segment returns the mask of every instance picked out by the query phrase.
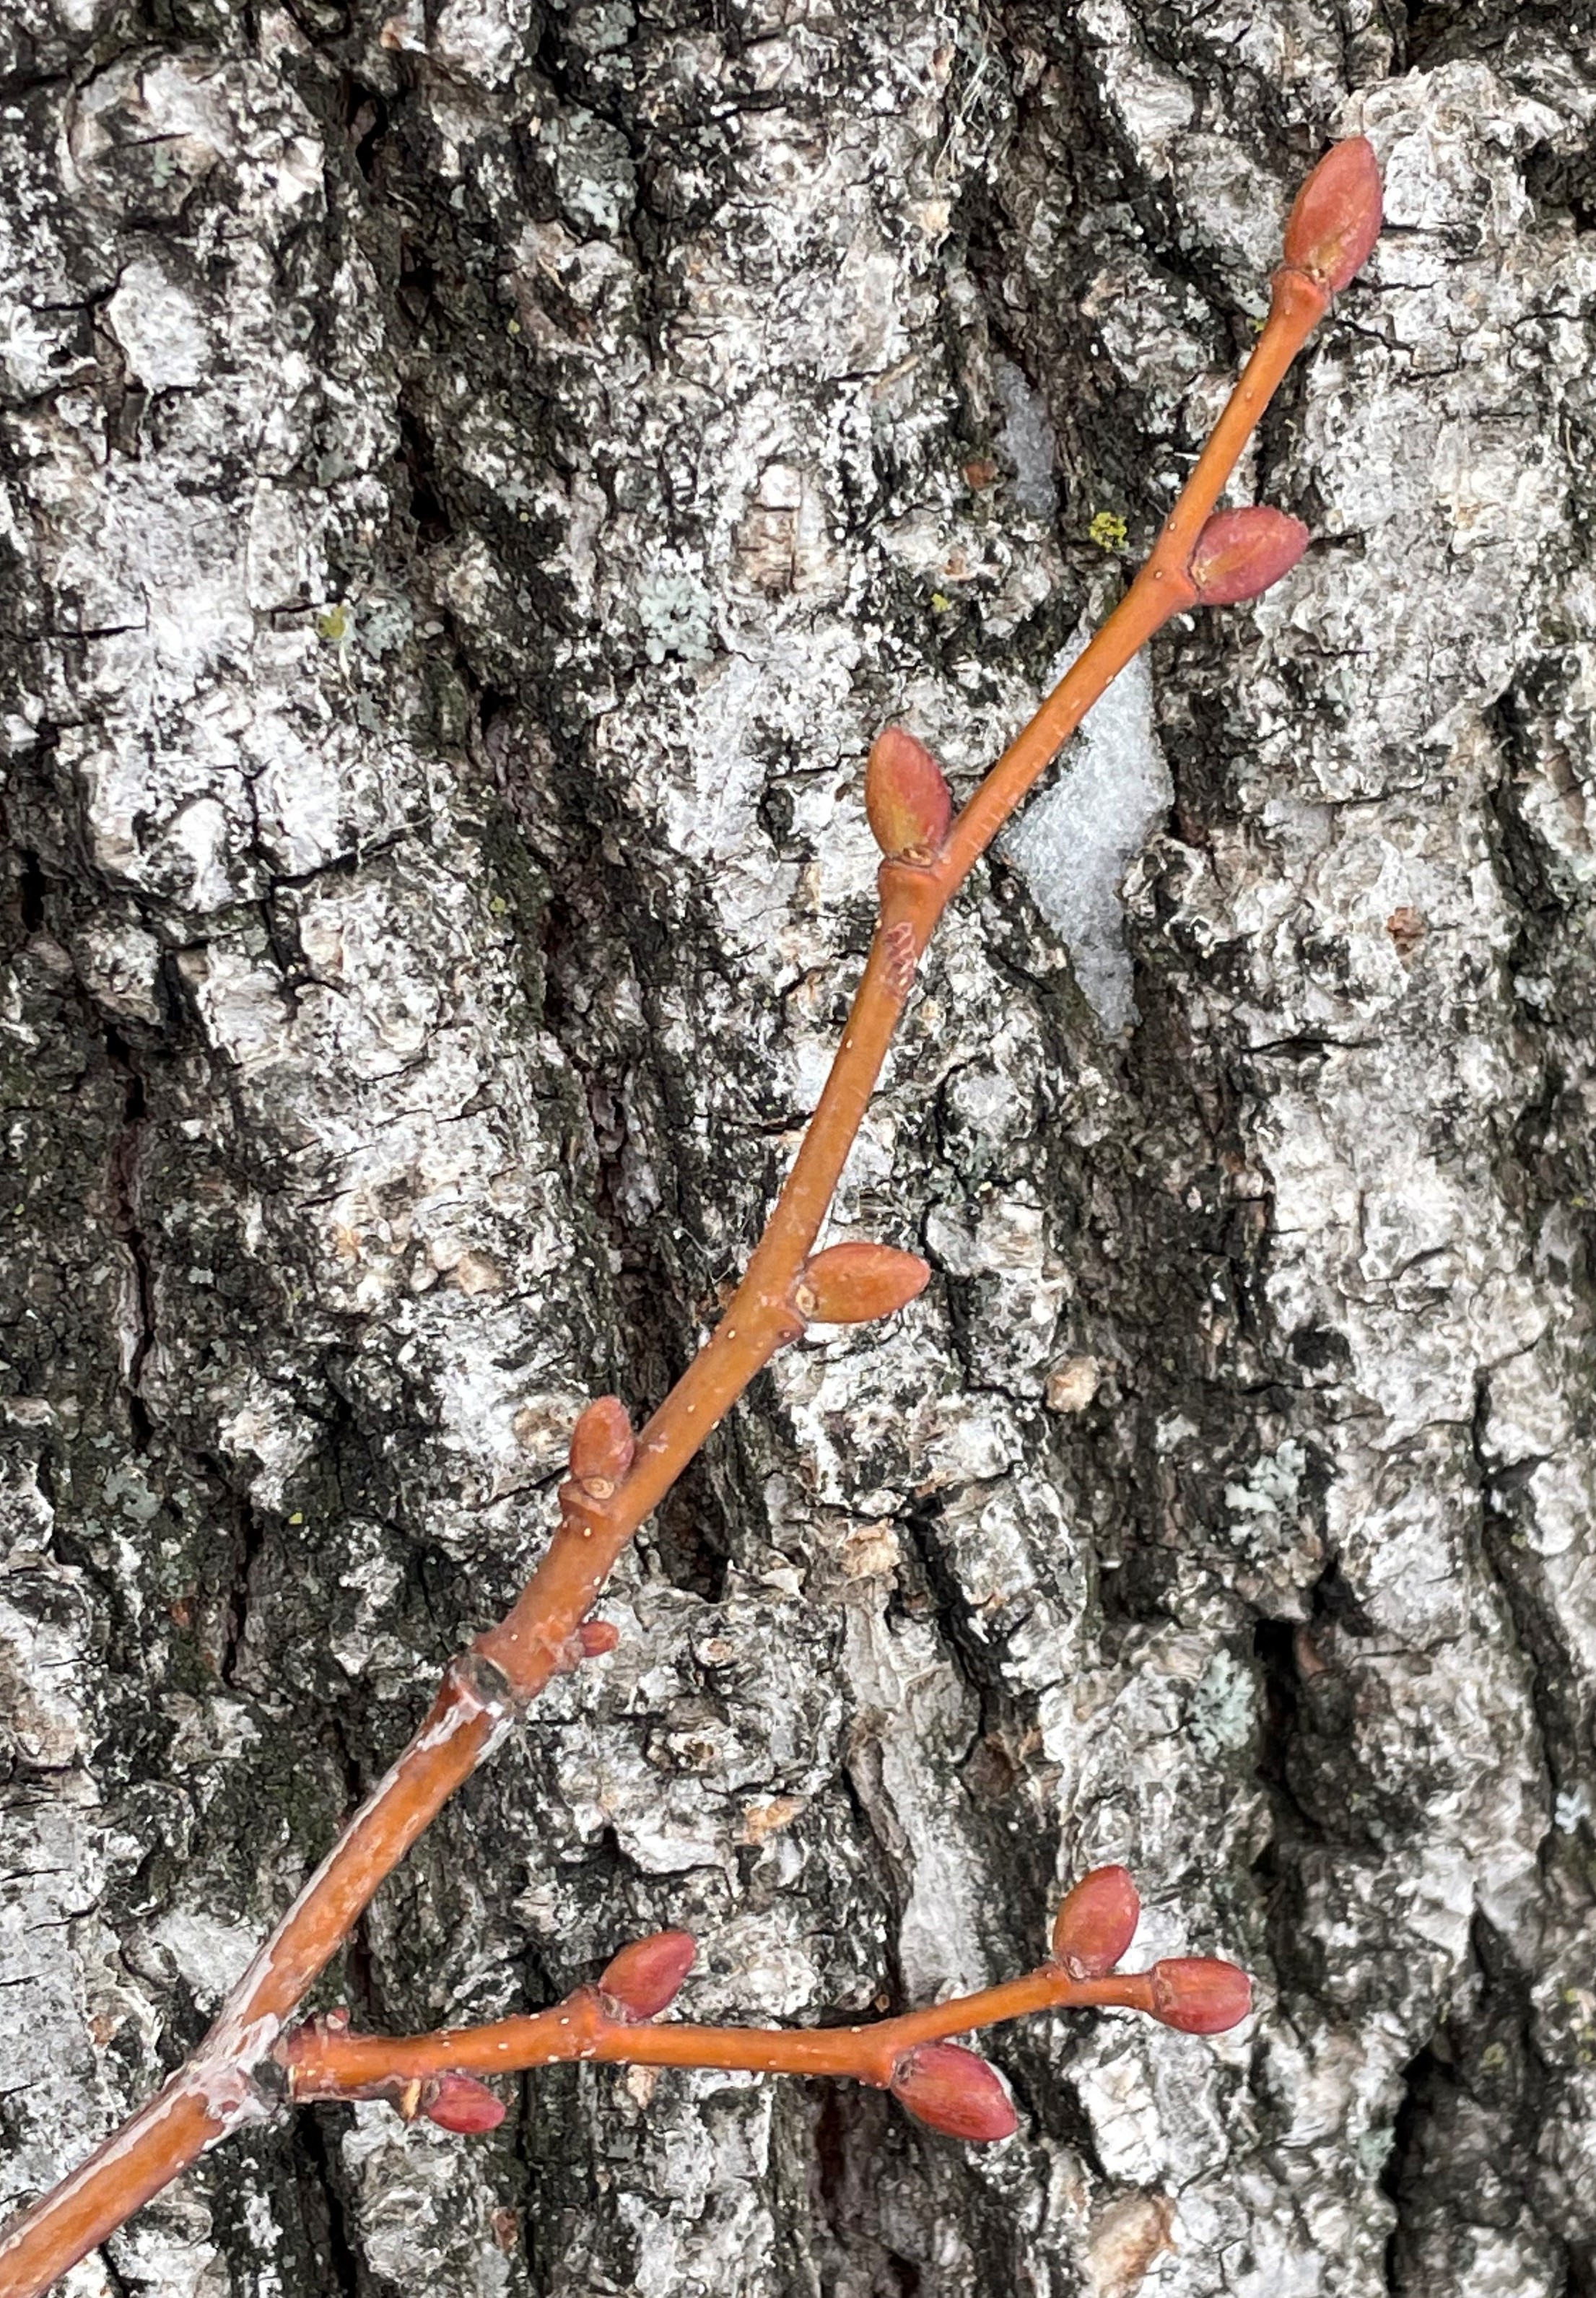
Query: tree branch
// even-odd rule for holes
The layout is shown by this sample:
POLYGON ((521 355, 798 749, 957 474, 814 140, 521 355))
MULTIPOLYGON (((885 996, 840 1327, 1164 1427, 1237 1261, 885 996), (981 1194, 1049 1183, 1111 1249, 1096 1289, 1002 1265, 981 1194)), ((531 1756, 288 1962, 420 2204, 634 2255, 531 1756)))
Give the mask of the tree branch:
POLYGON ((274 2054, 294 2101, 385 2098, 409 2120, 420 2114, 462 2131, 492 2129, 505 2109, 478 2079, 571 2060, 849 2079, 891 2090, 921 2119, 962 2137, 997 2138, 1011 2134, 1016 2122, 996 2072, 969 2051, 943 2049, 948 2039, 1050 2009, 1125 2007, 1187 2032, 1215 2033, 1236 2025, 1251 2008, 1250 1981, 1236 1965, 1210 1958, 1163 1959, 1144 1972, 1114 1975, 1109 1968, 1131 1942, 1140 1907, 1128 1872, 1114 1866, 1093 1871, 1067 1896, 1055 1921, 1052 1955, 1035 1970, 1005 1983, 922 2010, 864 2024, 804 2030, 643 2023, 666 2006, 685 1977, 694 1951, 689 1934, 666 1931, 621 1951, 595 1986, 579 1988, 554 2009, 475 2027, 398 2039, 351 2033, 345 2013, 310 2021, 283 2038, 274 2054))
MULTIPOLYGON (((35 2298, 211 2144, 275 2104, 255 2078, 287 2020, 387 1874, 549 1679, 604 1647, 582 1624, 627 1542, 761 1368, 823 1307, 829 1254, 810 1258, 928 938, 942 912, 1001 826, 1112 680, 1170 616, 1204 600, 1223 604, 1261 591, 1301 554, 1283 550, 1278 514, 1256 509, 1210 517, 1238 457, 1294 357, 1372 246, 1380 224, 1380 183, 1372 149, 1360 137, 1334 147, 1309 178, 1294 206, 1267 322, 1240 380, 1141 571, 1081 656, 940 837, 911 837, 882 860, 878 925, 837 1056, 788 1178, 724 1318, 633 1444, 615 1399, 590 1407, 578 1426, 558 1530, 512 1611, 451 1666, 426 1721, 261 1947, 197 2053, 161 2091, 62 2184, 21 2215, 0 2239, 0 2298, 35 2298)), ((879 741, 872 754, 872 821, 938 831, 939 769, 899 735, 879 741)))

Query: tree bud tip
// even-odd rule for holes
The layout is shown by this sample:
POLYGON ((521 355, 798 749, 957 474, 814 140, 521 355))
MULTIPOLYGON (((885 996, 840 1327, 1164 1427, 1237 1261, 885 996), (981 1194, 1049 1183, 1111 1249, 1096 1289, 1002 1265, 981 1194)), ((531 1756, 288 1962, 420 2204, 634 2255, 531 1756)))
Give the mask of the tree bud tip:
POLYGON ((1104 1977, 1112 1971, 1129 1947, 1139 1919, 1140 1899, 1129 1872, 1120 1865, 1107 1865, 1092 1870, 1074 1885, 1057 1908, 1052 1936, 1052 1956, 1077 1979, 1104 1977))
POLYGON ((929 1264, 918 1256, 873 1241, 829 1246, 806 1261, 790 1295, 793 1306, 806 1318, 829 1323, 869 1322, 895 1313, 922 1292, 930 1274, 929 1264))
POLYGON ((988 2062, 961 2046, 935 2042, 922 2045, 906 2054, 893 2069, 890 2091, 916 2119, 947 2136, 980 2144, 1010 2137, 1018 2127, 1015 2112, 1001 2076, 988 2062))
POLYGON ((1295 517, 1265 505, 1218 512, 1203 525, 1193 550, 1189 570, 1201 605, 1220 607, 1255 598, 1290 571, 1301 558, 1310 540, 1308 528, 1295 517))
POLYGON ((572 1477, 597 1499, 608 1499, 631 1466, 636 1444, 627 1409, 616 1396, 605 1396, 593 1401, 582 1412, 574 1428, 569 1449, 569 1466, 572 1477))
POLYGON ((504 2120, 508 2109, 487 2086, 471 2075, 451 2072, 432 2079, 422 2087, 418 2104, 419 2114, 442 2128, 463 2135, 479 2135, 492 2129, 504 2120))
POLYGON ((611 1960, 598 1982, 600 1990, 624 2017, 637 2021, 649 2020, 670 2005, 688 1975, 696 1956, 696 1939, 684 1930, 671 1929, 630 1943, 611 1960))
POLYGON ((1253 2006, 1250 1977, 1237 1966, 1223 1960, 1209 1958, 1178 1958, 1161 1961, 1153 1966, 1153 2015, 1168 2026, 1194 2034, 1212 2034, 1228 2030, 1245 2018, 1253 2006))
POLYGON ((1332 296, 1345 287, 1368 259, 1380 233, 1383 218, 1383 191, 1379 166, 1371 143, 1360 135, 1335 144, 1309 175, 1296 195, 1286 227, 1284 252, 1287 268, 1305 273, 1332 296))
POLYGON ((871 747, 865 777, 865 806, 872 834, 886 857, 922 866, 934 860, 945 843, 951 818, 951 795, 942 770, 928 749, 903 728, 887 728, 871 747))

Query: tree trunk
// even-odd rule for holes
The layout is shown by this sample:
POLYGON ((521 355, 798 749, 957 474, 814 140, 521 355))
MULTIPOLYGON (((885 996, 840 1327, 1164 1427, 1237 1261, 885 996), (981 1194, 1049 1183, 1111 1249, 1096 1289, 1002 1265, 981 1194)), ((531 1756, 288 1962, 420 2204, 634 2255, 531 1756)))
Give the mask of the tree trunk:
POLYGON ((1128 679, 937 937, 831 1231, 916 1246, 934 1282, 896 1325, 802 1343, 762 1378, 616 1578, 620 1649, 548 1697, 384 1890, 320 1996, 389 2030, 537 2007, 654 1925, 699 1935, 692 2015, 797 2022, 930 1999, 1035 1963, 1060 1882, 1106 1858, 1137 1874, 1150 1953, 1230 1953, 1257 1974, 1257 2021, 1211 2042, 1110 2013, 995 2035, 1022 2128, 989 2153, 922 2135, 872 2091, 569 2067, 527 2079, 490 2140, 331 2107, 229 2141, 74 2274, 71 2293, 690 2298, 1588 2294, 1596 2288, 1592 1452, 1592 451, 1596 54, 1574 0, 1176 0, 925 9, 905 0, 12 0, 4 72, 5 926, 7 1478, 0 1606, 8 1784, 0 1975, 5 2203, 47 2185, 160 2079, 416 1717, 446 1657, 509 1601, 547 1533, 565 1436, 589 1394, 657 1401, 742 1264, 827 1063, 872 914, 862 756, 893 716, 934 745, 963 794, 1143 552, 1253 334, 1290 189, 1332 133, 1366 129, 1387 167, 1389 234, 1269 416, 1242 488, 1309 519, 1309 558, 1257 608, 1182 621, 1128 679))

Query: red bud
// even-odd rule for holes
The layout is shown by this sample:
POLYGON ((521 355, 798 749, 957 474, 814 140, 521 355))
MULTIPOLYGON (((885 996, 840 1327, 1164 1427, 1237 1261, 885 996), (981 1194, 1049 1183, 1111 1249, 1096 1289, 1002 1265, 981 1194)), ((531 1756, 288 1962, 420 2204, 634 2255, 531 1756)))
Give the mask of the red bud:
POLYGON ((424 2086, 418 2104, 419 2113, 444 2129, 467 2135, 478 2135, 496 2128, 505 2118, 507 2108, 486 2085, 467 2073, 449 2072, 431 2079, 424 2086))
POLYGON ((932 2042, 917 2046, 896 2064, 890 2084, 891 2092, 907 2110, 930 2127, 954 2137, 978 2142, 995 2141, 1013 2135, 1018 2121, 1003 2079, 988 2062, 960 2046, 932 2042))
POLYGON ((1345 286, 1365 262, 1377 238, 1382 225, 1382 186, 1377 160, 1367 137, 1356 136, 1336 144, 1316 166, 1299 190, 1286 224, 1284 252, 1286 267, 1305 271, 1333 295, 1345 286))
POLYGON ((674 1999, 696 1957, 696 1942, 690 1934, 677 1930, 662 1931, 628 1945, 613 1958, 598 1982, 600 1990, 624 2017, 640 2021, 653 2018, 674 1999))
POLYGON ((1221 512, 1211 517, 1198 534, 1188 569, 1198 593, 1198 603, 1212 607, 1227 606, 1259 595, 1294 567, 1307 547, 1310 532, 1301 521, 1269 507, 1259 506, 1221 512))
POLYGON ((1139 1918, 1139 1898, 1130 1874, 1123 1866, 1111 1865, 1094 1869, 1074 1885, 1059 1906, 1053 1929, 1052 1955, 1075 1979, 1096 1978, 1109 1974, 1129 1947, 1139 1918))
POLYGON ((597 1499, 608 1499, 631 1466, 634 1451, 634 1437, 626 1409, 617 1398, 605 1395, 590 1404, 581 1414, 572 1435, 569 1452, 570 1475, 597 1499))
POLYGON ((1243 2021, 1252 2007, 1252 1983, 1244 1970, 1225 1961, 1204 1958, 1178 1958, 1157 1962, 1153 1967, 1153 2015, 1167 2025, 1189 2033, 1210 2034, 1227 2030, 1243 2021))
POLYGON ((951 816, 951 793, 939 764, 923 745, 899 727, 889 727, 878 737, 869 754, 865 781, 865 803, 870 826, 879 846, 887 856, 922 865, 932 860, 945 843, 951 816))
POLYGON ((861 1242, 830 1246, 806 1261, 792 1291, 793 1306, 806 1318, 836 1323, 863 1322, 886 1317, 900 1309, 922 1292, 930 1274, 929 1265, 917 1256, 877 1243, 861 1242))
POLYGON ((576 1633, 583 1657, 590 1658, 604 1655, 615 1649, 620 1640, 620 1630, 610 1622, 593 1620, 583 1623, 576 1633))

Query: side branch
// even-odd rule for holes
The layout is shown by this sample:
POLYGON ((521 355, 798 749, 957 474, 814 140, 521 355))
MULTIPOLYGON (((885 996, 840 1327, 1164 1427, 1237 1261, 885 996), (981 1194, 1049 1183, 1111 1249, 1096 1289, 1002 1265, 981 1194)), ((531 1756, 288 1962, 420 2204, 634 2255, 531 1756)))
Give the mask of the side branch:
POLYGON ((1049 1959, 1021 1978, 936 2005, 866 2024, 803 2030, 644 2023, 670 2002, 690 1964, 693 1943, 684 1932, 665 1932, 624 1950, 595 1986, 578 1988, 555 2009, 475 2027, 397 2039, 351 2033, 345 2013, 309 2022, 284 2038, 275 2052, 293 2099, 385 2098, 408 2116, 427 2115, 454 2129, 492 2129, 503 2111, 478 2079, 567 2061, 725 2070, 850 2079, 893 2091, 912 2112, 961 2137, 1002 2137, 1015 2127, 996 2073, 971 2053, 943 2048, 950 2039, 1048 2010, 1116 2007, 1139 2012, 1187 2032, 1217 2033, 1238 2023, 1251 2007, 1250 1981, 1236 1965, 1207 1957, 1162 1960, 1143 1972, 1114 1975, 1109 1968, 1131 1940, 1140 1909, 1127 1871, 1110 1866, 1085 1876, 1059 1908, 1049 1959))

